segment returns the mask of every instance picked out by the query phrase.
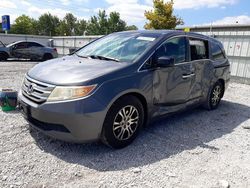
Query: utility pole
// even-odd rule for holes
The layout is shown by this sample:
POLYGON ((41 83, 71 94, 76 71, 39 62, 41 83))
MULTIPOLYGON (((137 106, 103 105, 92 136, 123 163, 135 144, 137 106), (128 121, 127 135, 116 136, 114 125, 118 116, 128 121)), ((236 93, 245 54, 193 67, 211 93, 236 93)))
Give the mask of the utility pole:
POLYGON ((210 36, 212 36, 212 25, 213 23, 211 21, 210 28, 210 36))

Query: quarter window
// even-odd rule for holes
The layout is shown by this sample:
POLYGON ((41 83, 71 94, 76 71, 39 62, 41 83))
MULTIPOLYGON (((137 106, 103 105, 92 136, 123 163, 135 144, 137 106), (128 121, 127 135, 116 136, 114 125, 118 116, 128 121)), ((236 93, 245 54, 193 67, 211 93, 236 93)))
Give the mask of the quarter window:
POLYGON ((208 47, 207 42, 202 40, 190 39, 189 41, 190 45, 190 49, 191 61, 203 59, 208 59, 208 47))
POLYGON ((224 61, 225 59, 224 53, 223 52, 219 45, 214 43, 211 43, 211 45, 212 57, 214 61, 224 61))

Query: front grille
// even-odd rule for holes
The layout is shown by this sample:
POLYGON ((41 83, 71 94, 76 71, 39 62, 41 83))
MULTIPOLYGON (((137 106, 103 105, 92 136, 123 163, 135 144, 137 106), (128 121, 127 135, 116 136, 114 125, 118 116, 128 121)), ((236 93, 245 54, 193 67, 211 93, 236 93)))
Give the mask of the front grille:
POLYGON ((22 94, 28 99, 38 104, 40 104, 46 101, 49 96, 55 87, 54 85, 49 84, 45 83, 32 79, 26 75, 23 82, 22 89, 22 94))

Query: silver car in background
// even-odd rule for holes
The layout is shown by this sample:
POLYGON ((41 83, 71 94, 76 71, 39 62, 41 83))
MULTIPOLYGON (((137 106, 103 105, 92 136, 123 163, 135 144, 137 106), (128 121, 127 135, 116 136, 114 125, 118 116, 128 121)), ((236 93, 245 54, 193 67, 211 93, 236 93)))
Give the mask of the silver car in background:
POLYGON ((34 41, 17 41, 19 42, 12 43, 6 46, 2 43, 1 42, 0 49, 0 61, 4 61, 8 59, 9 58, 27 59, 34 60, 43 60, 43 61, 55 58, 59 57, 58 56, 58 54, 56 48, 48 47, 34 41))

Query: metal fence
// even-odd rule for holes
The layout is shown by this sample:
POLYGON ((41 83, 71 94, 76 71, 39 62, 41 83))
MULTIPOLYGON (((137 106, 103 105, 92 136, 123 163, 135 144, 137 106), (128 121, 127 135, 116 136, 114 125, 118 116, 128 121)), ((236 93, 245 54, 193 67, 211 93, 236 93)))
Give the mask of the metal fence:
POLYGON ((44 45, 49 46, 51 45, 51 37, 47 36, 28 35, 11 34, 1 34, 0 32, 0 41, 5 44, 7 45, 8 44, 18 41, 36 41, 44 45))
POLYGON ((53 37, 53 46, 56 47, 59 55, 65 55, 69 54, 71 49, 76 49, 81 47, 98 38, 102 36, 66 36, 64 37, 53 37))

